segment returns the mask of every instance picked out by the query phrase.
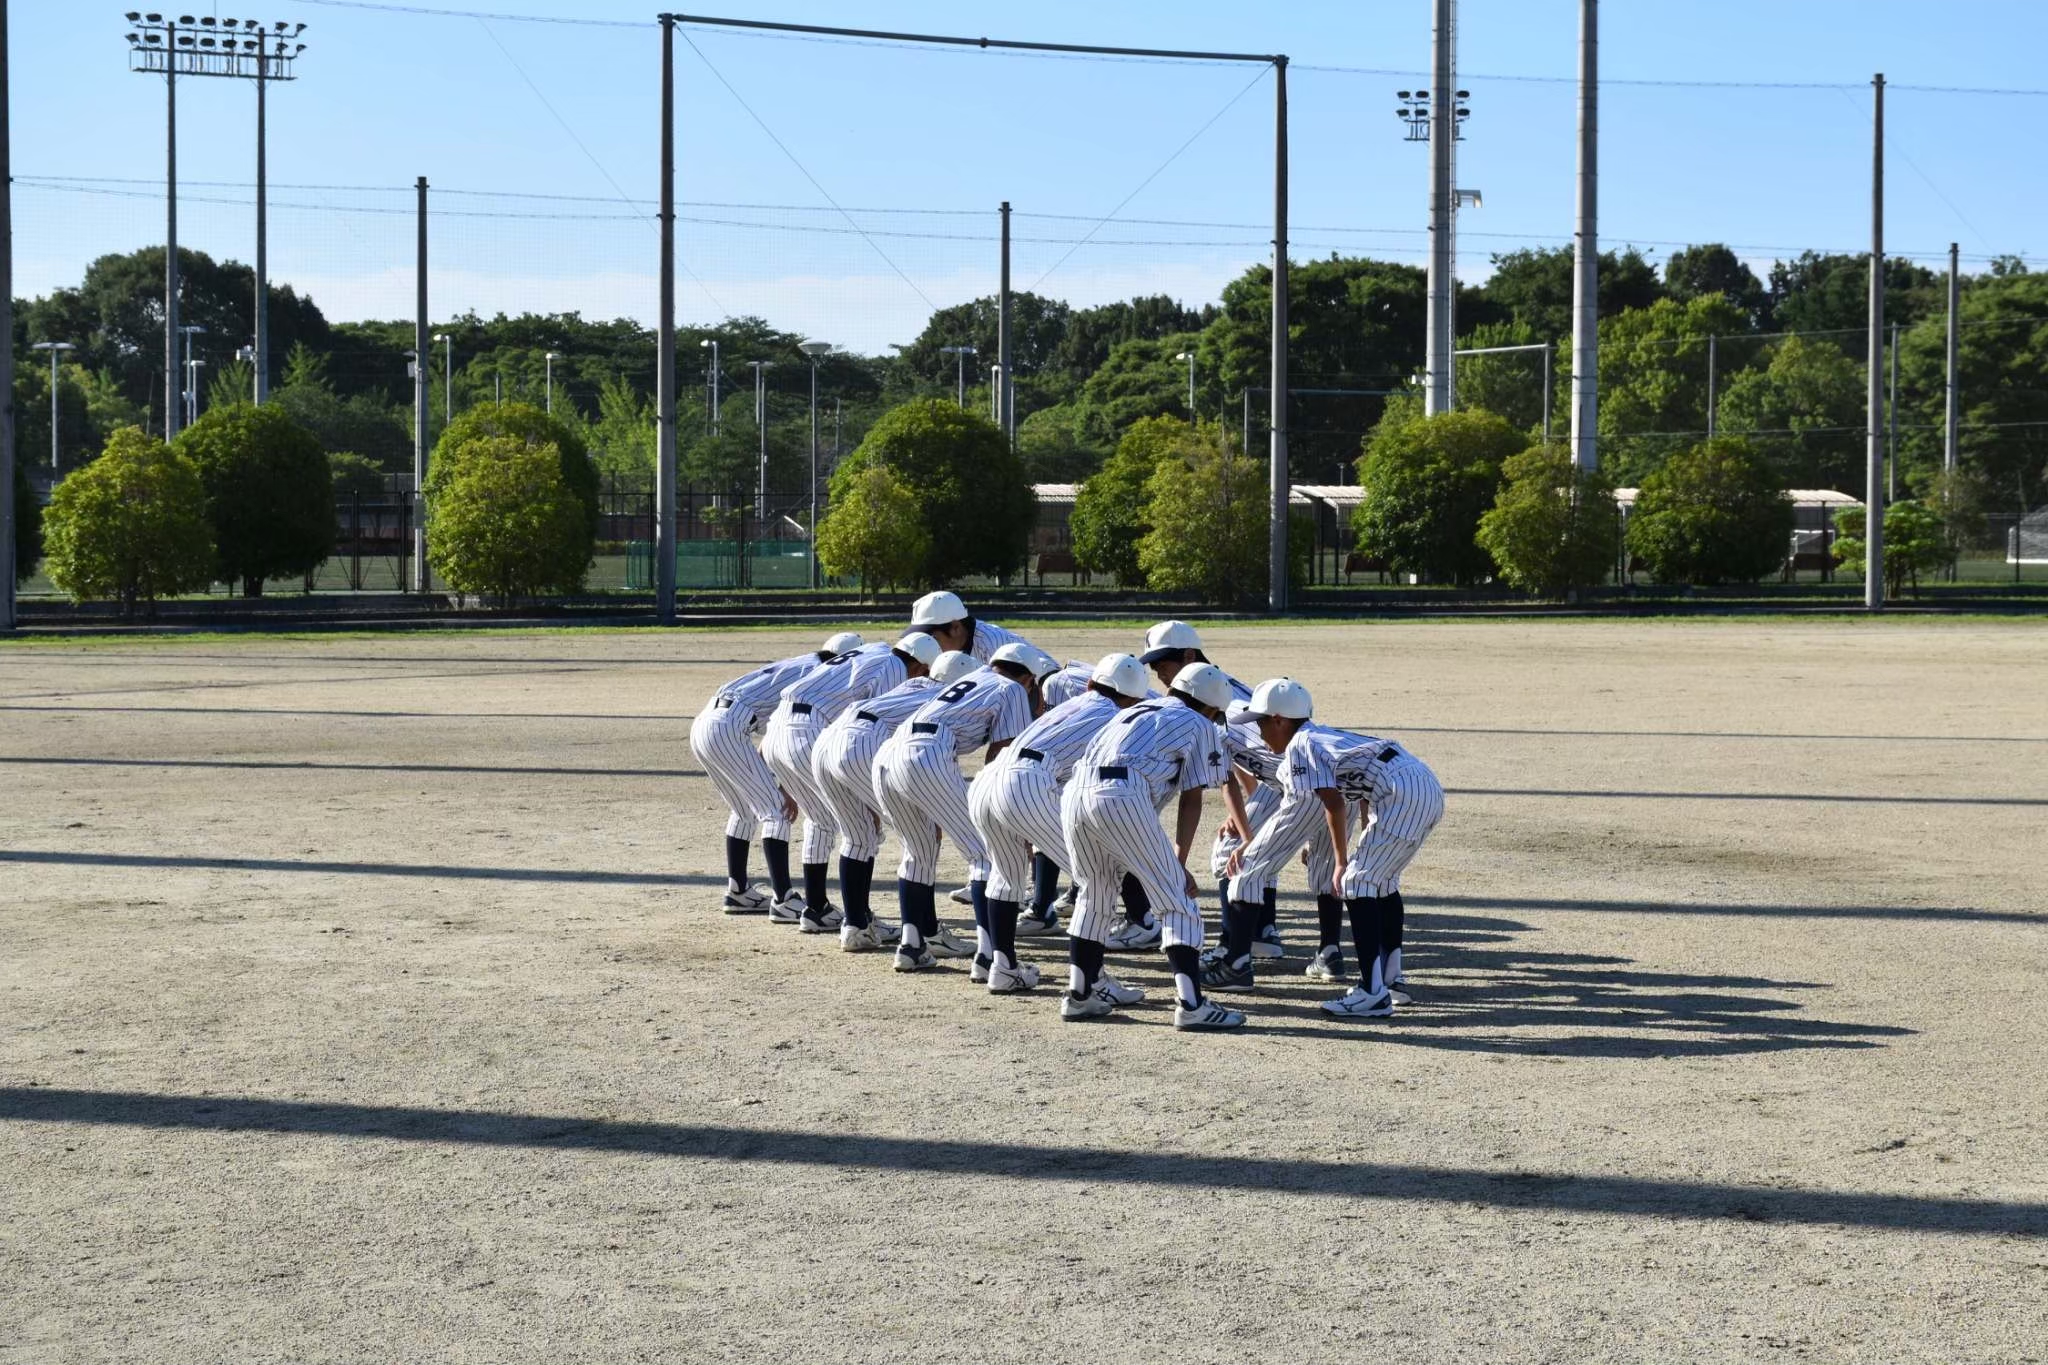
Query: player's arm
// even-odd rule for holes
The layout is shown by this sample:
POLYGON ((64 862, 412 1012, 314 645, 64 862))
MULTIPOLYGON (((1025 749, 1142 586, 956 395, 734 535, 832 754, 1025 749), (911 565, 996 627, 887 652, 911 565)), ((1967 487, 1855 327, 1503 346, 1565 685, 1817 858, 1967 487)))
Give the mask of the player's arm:
POLYGON ((1240 774, 1233 772, 1231 779, 1224 784, 1223 791, 1228 814, 1224 829, 1235 834, 1237 845, 1230 855, 1224 871, 1227 876, 1235 877, 1241 867, 1243 854, 1252 837, 1249 818, 1239 780, 1240 774))
POLYGON ((992 761, 1012 742, 1006 739, 992 742, 987 747, 984 757, 984 763, 992 761))
POLYGON ((1335 856, 1335 881, 1331 889, 1339 898, 1343 897, 1342 881, 1348 858, 1348 812, 1346 800, 1339 789, 1319 787, 1314 790, 1323 807, 1325 822, 1330 834, 1335 856))
POLYGON ((1176 825, 1176 848, 1186 876, 1187 891, 1194 895, 1197 889, 1192 872, 1186 872, 1186 866, 1201 821, 1205 788, 1191 787, 1181 792, 1178 803, 1176 825))

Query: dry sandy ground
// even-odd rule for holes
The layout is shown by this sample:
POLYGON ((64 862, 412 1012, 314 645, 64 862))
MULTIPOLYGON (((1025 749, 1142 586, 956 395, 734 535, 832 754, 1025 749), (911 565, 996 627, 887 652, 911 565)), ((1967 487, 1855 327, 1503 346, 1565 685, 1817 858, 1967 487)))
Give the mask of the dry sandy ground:
MULTIPOLYGON (((2048 629, 2037 623, 1488 623, 1215 628, 1211 653, 1244 677, 1289 670, 1313 685, 1326 717, 1402 738, 1452 790, 1448 817, 1411 874, 1413 973, 1427 1002, 1384 1024, 1325 1023, 1299 977, 1261 991, 1242 1037, 1178 1036, 1158 1005, 1105 1025, 1061 1025, 1052 998, 991 1000, 956 970, 920 978, 715 908, 721 813, 686 748, 687 715, 718 681, 812 642, 811 633, 592 633, 0 647, 0 1358, 10 1361, 1137 1360, 2032 1360, 2048 1350, 2048 629)), ((1044 630, 1043 643, 1077 657, 1133 644, 1128 630, 1044 630)), ((1314 935, 1297 877, 1284 904, 1296 954, 1314 935)), ((1155 957, 1122 963, 1129 980, 1162 986, 1155 957)))

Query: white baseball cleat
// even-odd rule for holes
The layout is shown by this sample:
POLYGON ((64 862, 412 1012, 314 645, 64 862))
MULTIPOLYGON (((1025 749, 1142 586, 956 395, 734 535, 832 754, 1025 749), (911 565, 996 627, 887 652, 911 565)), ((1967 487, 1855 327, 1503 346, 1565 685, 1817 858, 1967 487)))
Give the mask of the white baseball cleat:
POLYGON ((1062 915, 1071 916, 1075 909, 1077 901, 1077 889, 1070 884, 1059 896, 1055 901, 1052 908, 1062 915))
POLYGON ((1069 991, 1062 994, 1060 1013, 1063 1021, 1078 1021, 1103 1017, 1112 1013, 1115 1006, 1098 990, 1083 998, 1077 997, 1069 991))
POLYGON ((970 958, 976 955, 976 946, 970 941, 963 941, 947 931, 942 930, 935 935, 926 938, 924 948, 933 958, 970 958))
POLYGON ((1231 1009, 1205 999, 1200 1005, 1192 1009, 1177 1001, 1175 1009, 1174 1026, 1178 1030, 1199 1031, 1218 1031, 1243 1027, 1247 1017, 1240 1011, 1231 1009))
POLYGON ((934 964, 933 955, 927 951, 899 945, 895 950, 892 969, 900 973, 910 973, 922 971, 931 968, 934 964))
POLYGON ((1142 989, 1124 984, 1106 972, 1097 975, 1094 994, 1101 997, 1114 1006, 1129 1006, 1142 1003, 1147 997, 1142 989))
POLYGON ((1106 943, 1107 950, 1114 952, 1140 951, 1158 948, 1162 939, 1162 927, 1156 919, 1151 925, 1126 923, 1111 934, 1106 943))
POLYGON ((870 924, 865 926, 842 925, 839 932, 840 947, 848 952, 862 952, 878 950, 885 945, 878 931, 879 922, 871 920, 870 924))
POLYGON ((1049 907, 1043 916, 1027 908, 1020 916, 1016 931, 1019 936, 1044 936, 1060 932, 1060 915, 1055 907, 1049 907))
POLYGON ((1337 945, 1328 945, 1320 949, 1304 970, 1304 976, 1313 979, 1327 981, 1339 981, 1345 979, 1341 947, 1337 945))
POLYGON ((805 902, 801 893, 793 889, 785 895, 776 899, 768 908, 770 923, 796 925, 802 917, 805 907, 805 902))
POLYGON ((975 983, 984 983, 988 981, 993 959, 984 956, 977 952, 973 957, 970 967, 970 980, 975 983))
POLYGON ((1355 987, 1343 997, 1321 1003, 1319 1007, 1323 1012, 1337 1018, 1388 1018, 1394 1013, 1395 1005, 1389 992, 1384 989, 1376 994, 1368 993, 1363 987, 1355 987))
POLYGON ((973 904, 971 889, 965 885, 954 890, 950 893, 949 898, 952 902, 960 905, 969 906, 973 904))
POLYGON ((1399 986, 1388 987, 1388 994, 1392 1003, 1397 1006, 1405 1006, 1414 1003, 1411 995, 1399 986))
POLYGON ((1251 954, 1254 958, 1271 959, 1285 957, 1285 947, 1276 925, 1268 925, 1259 930, 1250 947, 1251 954))
POLYGON ((1027 992, 1039 985, 1040 975, 1036 966, 1029 964, 1019 964, 1015 969, 1007 968, 998 963, 992 966, 988 974, 988 989, 991 994, 1005 994, 1027 992))
POLYGON ((765 891, 749 887, 736 892, 729 890, 724 895, 722 909, 725 914, 735 915, 763 913, 769 909, 772 899, 771 895, 765 891))
POLYGON ((797 927, 800 933, 809 934, 825 934, 832 933, 840 929, 844 922, 843 910, 828 904, 825 913, 821 916, 815 916, 807 907, 802 913, 797 927))

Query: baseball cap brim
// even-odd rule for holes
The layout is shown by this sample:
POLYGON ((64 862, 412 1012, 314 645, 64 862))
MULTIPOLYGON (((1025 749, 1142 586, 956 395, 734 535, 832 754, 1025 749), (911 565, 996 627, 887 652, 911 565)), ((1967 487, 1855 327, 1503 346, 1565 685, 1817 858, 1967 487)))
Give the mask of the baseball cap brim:
POLYGON ((1139 656, 1139 661, 1149 667, 1172 656, 1183 654, 1185 650, 1179 647, 1162 647, 1148 650, 1139 656))

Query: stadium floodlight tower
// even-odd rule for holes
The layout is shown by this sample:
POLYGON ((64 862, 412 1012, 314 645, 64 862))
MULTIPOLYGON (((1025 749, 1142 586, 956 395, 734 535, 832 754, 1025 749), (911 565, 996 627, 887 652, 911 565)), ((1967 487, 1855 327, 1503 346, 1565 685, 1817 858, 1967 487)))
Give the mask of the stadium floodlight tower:
MULTIPOLYGON (((253 80, 256 86, 256 240, 254 305, 255 397, 258 404, 267 400, 269 390, 269 330, 267 316, 267 167, 266 148, 267 84, 296 79, 294 65, 307 46, 299 40, 307 25, 279 19, 269 26, 255 20, 182 15, 173 20, 161 14, 128 11, 130 71, 165 76, 167 92, 167 184, 166 361, 167 377, 176 369, 178 270, 176 231, 176 79, 181 75, 253 80)), ((174 381, 166 383, 167 410, 173 407, 174 381)), ((167 417, 167 436, 175 433, 176 417, 167 417)))
POLYGON ((812 340, 801 343, 800 348, 810 363, 810 483, 809 496, 810 588, 815 589, 820 586, 820 569, 817 551, 819 458, 818 362, 835 349, 831 343, 812 340))
POLYGON ((59 424, 59 362, 61 353, 76 349, 72 343, 47 341, 34 343, 31 350, 48 351, 50 362, 50 406, 51 438, 50 455, 52 479, 57 477, 60 467, 59 424))
POLYGON ((943 355, 949 354, 956 357, 956 403, 960 408, 965 409, 964 362, 966 357, 977 354, 977 349, 971 345, 939 347, 939 353, 943 355))

